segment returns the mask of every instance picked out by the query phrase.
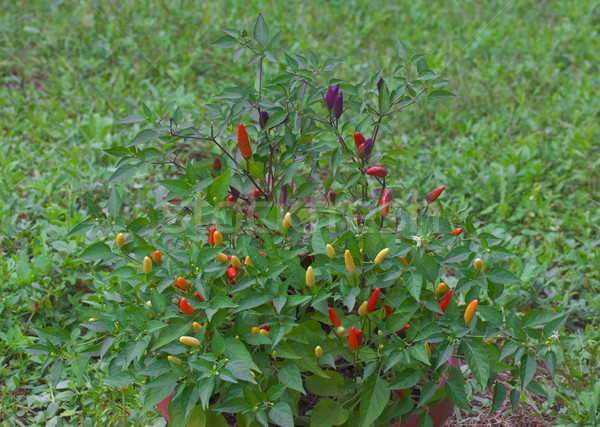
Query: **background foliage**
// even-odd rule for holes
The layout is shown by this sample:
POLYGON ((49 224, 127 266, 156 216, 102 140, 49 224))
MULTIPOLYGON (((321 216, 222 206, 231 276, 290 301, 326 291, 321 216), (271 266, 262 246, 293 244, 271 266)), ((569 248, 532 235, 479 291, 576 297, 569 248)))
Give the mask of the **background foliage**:
MULTIPOLYGON (((509 291, 522 296, 525 305, 571 311, 566 330, 561 332, 565 360, 555 379, 563 410, 555 416, 568 421, 593 423, 600 398, 600 389, 592 387, 600 364, 596 358, 600 307, 598 203, 598 101, 597 79, 599 59, 595 38, 600 26, 600 11, 591 0, 530 2, 443 2, 433 8, 429 2, 415 1, 392 6, 385 2, 275 2, 261 7, 271 26, 282 31, 282 45, 295 50, 311 48, 325 56, 336 56, 345 60, 337 75, 355 80, 390 64, 397 36, 428 53, 428 64, 452 80, 452 89, 462 97, 449 103, 423 105, 410 109, 393 123, 397 136, 386 144, 407 151, 392 174, 403 174, 407 188, 419 187, 412 181, 430 174, 447 185, 446 202, 456 206, 468 204, 479 230, 496 234, 515 254, 513 267, 519 270, 524 284, 509 291)), ((59 417, 77 417, 85 406, 97 416, 114 417, 125 399, 129 410, 136 407, 136 397, 109 386, 86 381, 94 365, 80 350, 82 329, 77 325, 86 319, 79 302, 92 278, 87 265, 78 258, 86 243, 82 236, 68 237, 70 229, 88 214, 92 201, 103 207, 109 196, 106 184, 114 161, 101 150, 128 142, 132 129, 116 126, 117 120, 139 110, 141 99, 158 109, 169 98, 195 114, 196 123, 205 115, 202 105, 223 88, 253 79, 244 63, 231 64, 231 52, 209 47, 219 28, 251 27, 260 2, 222 1, 199 5, 190 1, 154 2, 30 2, 3 5, 0 15, 0 126, 2 131, 0 209, 2 296, 0 303, 0 410, 6 423, 61 423, 59 417), (72 363, 45 366, 43 357, 23 351, 48 325, 59 325, 65 333, 52 339, 72 363)), ((137 179, 125 217, 137 214, 135 206, 164 203, 155 183, 137 179)))

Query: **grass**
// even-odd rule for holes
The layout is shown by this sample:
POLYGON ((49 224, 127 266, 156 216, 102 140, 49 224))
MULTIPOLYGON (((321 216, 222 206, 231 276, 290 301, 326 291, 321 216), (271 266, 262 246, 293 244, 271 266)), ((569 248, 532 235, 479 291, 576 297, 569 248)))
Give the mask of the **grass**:
MULTIPOLYGON (((394 174, 401 174, 407 193, 393 196, 404 198, 429 174, 433 183, 446 183, 445 203, 456 206, 468 205, 477 226, 497 235, 516 253, 509 261, 522 272, 523 284, 510 292, 525 305, 572 311, 566 330, 561 333, 564 353, 556 390, 565 409, 553 415, 563 422, 592 423, 596 416, 591 388, 599 366, 596 358, 600 307, 599 115, 597 34, 600 29, 600 10, 593 0, 505 1, 446 1, 435 4, 420 0, 394 5, 384 1, 272 2, 245 1, 197 2, 180 0, 168 2, 100 1, 39 1, 7 3, 0 12, 0 129, 2 137, 0 184, 1 274, 0 380, 2 395, 0 409, 9 425, 23 419, 44 424, 59 413, 53 406, 64 366, 43 366, 41 358, 21 351, 33 341, 31 329, 59 323, 70 336, 71 350, 76 353, 77 324, 83 319, 77 308, 86 282, 92 279, 89 270, 76 259, 85 241, 65 238, 69 230, 88 213, 88 199, 101 204, 108 198, 106 183, 114 161, 101 150, 130 140, 132 129, 115 126, 118 120, 141 109, 142 101, 155 109, 173 98, 200 123, 204 115, 202 105, 226 87, 252 81, 251 70, 241 61, 233 65, 230 51, 211 48, 220 28, 250 28, 260 9, 273 29, 282 30, 282 46, 298 50, 310 48, 322 55, 345 59, 339 75, 355 82, 391 64, 397 36, 418 52, 427 52, 431 69, 443 72, 460 98, 451 102, 420 104, 399 118, 384 143, 407 150, 394 174)), ((138 178, 132 198, 145 196, 144 183, 138 178)), ((62 401, 60 408, 77 414, 83 402, 70 405, 62 401)))

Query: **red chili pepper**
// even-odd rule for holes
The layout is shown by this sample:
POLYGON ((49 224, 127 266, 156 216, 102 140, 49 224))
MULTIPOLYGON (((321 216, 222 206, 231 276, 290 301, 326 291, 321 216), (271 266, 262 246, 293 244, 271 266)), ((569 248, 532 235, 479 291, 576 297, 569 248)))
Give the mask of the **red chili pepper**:
POLYGON ((430 204, 438 198, 444 190, 446 186, 439 186, 433 190, 427 195, 426 200, 427 203, 430 204))
POLYGON ((358 330, 356 333, 356 338, 359 346, 362 345, 363 341, 363 332, 362 330, 358 330))
POLYGON ((267 331, 270 331, 271 326, 269 325, 271 324, 267 324, 263 326, 260 328, 267 331))
POLYGON ((367 312, 371 312, 375 309, 380 291, 380 289, 376 288, 373 292, 368 302, 367 307, 367 312))
POLYGON ((452 233, 455 236, 459 236, 462 232, 462 228, 457 228, 453 230, 452 233))
MULTIPOLYGON (((219 173, 221 172, 222 166, 221 161, 219 157, 216 157, 213 162, 211 169, 219 173)), ((215 174, 211 172, 211 176, 215 178, 215 174)))
POLYGON ((254 213, 254 219, 257 220, 259 219, 259 215, 256 213, 254 213))
POLYGON ((198 299, 200 303, 204 302, 203 298, 202 298, 198 292, 197 292, 193 294, 195 295, 194 296, 198 299))
POLYGON ((380 206, 385 206, 385 208, 381 210, 381 216, 384 217, 389 213, 389 209, 390 209, 389 205, 390 193, 388 189, 384 189, 380 203, 380 206))
POLYGON ((387 176, 388 172, 387 171, 384 167, 380 166, 372 166, 367 169, 366 172, 369 175, 383 178, 387 176))
POLYGON ((180 289, 180 286, 176 283, 178 282, 174 282, 173 285, 175 287, 178 289, 180 289))
POLYGON ((210 227, 209 236, 209 244, 210 246, 214 246, 215 245, 214 238, 214 234, 216 230, 216 228, 217 227, 214 226, 210 227))
POLYGON ((406 260, 403 256, 400 256, 400 257, 403 261, 404 262, 404 266, 408 266, 408 264, 406 260))
POLYGON ((234 207, 236 203, 236 199, 233 195, 229 195, 228 197, 227 195, 227 204, 228 208, 232 208, 234 207))
POLYGON ((364 144, 366 140, 364 136, 359 132, 355 132, 354 135, 354 141, 357 149, 357 151, 359 147, 364 144))
POLYGON ((228 277, 230 280, 235 279, 235 278, 237 274, 237 270, 232 266, 230 266, 227 271, 228 277))
POLYGON ((260 190, 257 188, 255 188, 254 191, 254 196, 255 198, 259 198, 261 194, 260 190))
POLYGON ((183 313, 187 315, 192 315, 194 314, 194 310, 192 306, 188 303, 186 298, 181 298, 181 300, 179 302, 180 308, 183 313))
POLYGON ((406 326, 402 328, 403 331, 407 330, 411 327, 410 326, 408 323, 407 325, 404 325, 406 326))
POLYGON ((252 152, 250 145, 247 132, 244 125, 241 123, 239 123, 238 128, 238 144, 240 151, 241 155, 246 159, 251 158, 252 152))
MULTIPOLYGON (((451 289, 449 289, 449 290, 444 298, 439 304, 441 309, 444 314, 450 301, 453 290, 451 289)), ((437 312, 438 316, 442 316, 442 314, 438 313, 437 312)))
POLYGON ((358 345, 357 332, 355 327, 351 327, 348 338, 349 345, 352 350, 356 350, 358 349, 358 345))
POLYGON ((329 317, 333 326, 336 327, 342 326, 338 316, 337 315, 331 307, 328 308, 329 317))
POLYGON ((160 264, 162 257, 161 252, 157 250, 153 253, 152 259, 156 264, 160 264))
POLYGON ((401 389, 397 389, 392 391, 397 395, 397 397, 401 399, 405 397, 404 391, 401 389))
POLYGON ((384 305, 385 313, 386 313, 385 318, 389 317, 393 312, 393 308, 392 307, 388 305, 384 305))

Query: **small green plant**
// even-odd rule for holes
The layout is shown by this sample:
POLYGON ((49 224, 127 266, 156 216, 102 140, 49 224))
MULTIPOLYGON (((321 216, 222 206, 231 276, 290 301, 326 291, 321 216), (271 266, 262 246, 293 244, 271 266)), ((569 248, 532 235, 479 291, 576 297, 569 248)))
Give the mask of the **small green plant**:
MULTIPOLYGON (((158 113, 144 105, 143 115, 131 115, 121 122, 151 124, 127 144, 106 150, 120 159, 109 183, 114 184, 103 220, 86 219, 75 231, 103 237, 81 255, 96 266, 96 292, 84 299, 91 320, 82 325, 96 335, 88 353, 103 360, 102 373, 106 386, 143 389, 142 415, 158 406, 174 424, 236 425, 385 425, 414 416, 431 426, 437 404, 449 400, 462 409, 470 409, 465 382, 478 391, 493 388, 492 412, 509 397, 513 409, 526 393, 546 394, 533 377, 540 359, 552 373, 556 364, 553 336, 565 322, 566 314, 533 310, 524 315, 516 312, 517 301, 504 296, 504 286, 520 283, 517 275, 498 265, 507 252, 490 234, 478 233, 465 211, 446 212, 442 194, 453 190, 423 182, 423 188, 404 189, 386 170, 403 151, 383 149, 391 117, 419 101, 454 96, 444 88, 449 82, 431 70, 422 54, 410 55, 405 44, 398 40, 398 66, 389 72, 380 71, 357 85, 336 79, 333 72, 342 61, 335 58, 323 60, 310 49, 307 54, 285 53, 285 71, 268 71, 268 63, 275 63, 279 34, 272 36, 261 14, 252 32, 227 30, 214 46, 234 49, 234 62, 249 55, 248 65, 258 68, 253 86, 228 89, 217 97, 219 104, 208 104, 208 122, 197 126, 185 121, 183 111, 170 102, 158 113), (126 223, 120 218, 124 192, 119 183, 146 166, 165 167, 163 206, 148 206, 148 214, 126 223), (499 380, 501 372, 509 372, 510 380, 499 380)), ((37 351, 51 353, 51 338, 35 346, 37 351)))

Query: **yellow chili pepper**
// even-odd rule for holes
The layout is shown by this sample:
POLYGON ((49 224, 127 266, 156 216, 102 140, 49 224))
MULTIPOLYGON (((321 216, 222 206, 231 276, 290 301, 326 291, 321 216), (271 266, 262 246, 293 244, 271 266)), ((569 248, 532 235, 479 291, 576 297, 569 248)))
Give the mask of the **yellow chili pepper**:
POLYGON ((315 285, 315 281, 314 274, 312 266, 309 266, 306 272, 306 278, 305 276, 306 281, 306 285, 309 287, 313 287, 315 285))
POLYGON ((124 237, 123 233, 119 233, 116 237, 116 244, 118 248, 122 248, 124 246, 125 240, 125 235, 124 237))
POLYGON ((374 263, 376 264, 374 265, 379 265, 385 258, 389 252, 389 248, 384 248, 386 249, 381 250, 376 257, 374 263))
POLYGON ((171 362, 180 365, 182 365, 182 361, 178 358, 170 355, 166 358, 171 362))
POLYGON ((471 322, 473 318, 478 304, 478 300, 476 299, 471 302, 467 307, 464 314, 464 319, 467 324, 471 322))
POLYGON ((329 258, 333 260, 335 256, 335 251, 331 244, 327 244, 326 247, 326 251, 329 258))
POLYGON ((367 313, 368 301, 366 301, 362 303, 358 310, 358 315, 362 317, 363 316, 367 313))
POLYGON ((215 246, 219 246, 223 241, 223 237, 221 233, 219 231, 215 231, 214 234, 214 240, 215 246))
POLYGON ((321 346, 316 346, 315 349, 315 354, 317 358, 320 358, 323 354, 323 348, 322 350, 321 346))
POLYGON ((188 336, 181 336, 179 340, 181 343, 192 347, 198 347, 200 344, 199 340, 195 338, 188 336))
POLYGON ((143 270, 146 274, 150 274, 152 270, 152 262, 150 258, 146 256, 143 260, 143 270))
POLYGON ((283 225, 284 229, 288 230, 291 226, 292 225, 291 214, 289 211, 285 216, 283 221, 283 225))
POLYGON ((345 250, 345 261, 346 267, 349 273, 354 275, 356 271, 354 262, 351 254, 349 250, 345 250))
POLYGON ((227 255, 223 254, 224 253, 219 253, 216 257, 216 258, 219 262, 223 263, 227 262, 227 255))

